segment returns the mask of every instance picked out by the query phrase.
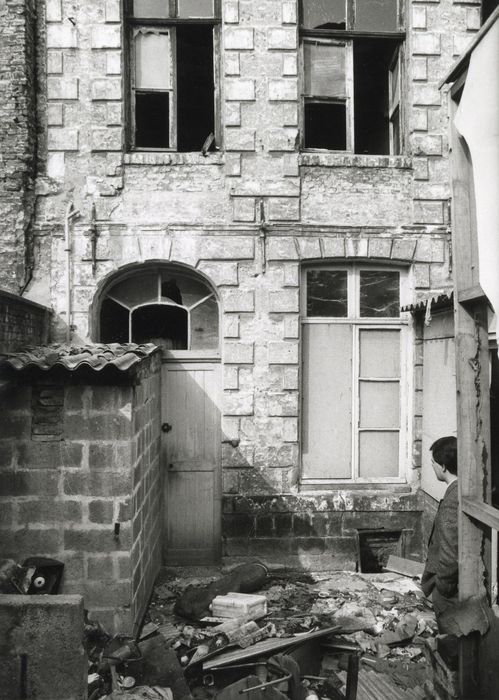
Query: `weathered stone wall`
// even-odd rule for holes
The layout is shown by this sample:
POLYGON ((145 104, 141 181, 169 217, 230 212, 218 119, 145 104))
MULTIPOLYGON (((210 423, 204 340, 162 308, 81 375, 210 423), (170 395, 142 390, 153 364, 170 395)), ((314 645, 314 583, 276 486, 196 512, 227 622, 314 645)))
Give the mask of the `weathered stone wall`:
POLYGON ((46 343, 49 335, 50 310, 40 305, 10 293, 0 290, 0 352, 14 352, 26 345, 34 345, 46 343))
POLYGON ((0 555, 20 561, 29 556, 53 556, 65 564, 62 592, 83 594, 85 604, 109 630, 131 633, 144 607, 156 574, 159 507, 160 491, 156 488, 158 498, 152 499, 151 488, 158 483, 158 420, 152 408, 159 391, 158 361, 153 359, 149 377, 145 369, 140 382, 132 387, 128 381, 121 386, 91 377, 80 383, 70 382, 71 375, 33 377, 30 383, 16 386, 14 382, 1 396, 2 428, 0 439, 0 555), (150 394, 143 394, 143 381, 150 394))
POLYGON ((84 610, 81 596, 73 595, 0 595, 0 700, 12 700, 16 698, 36 698, 40 700, 85 700, 87 696, 88 663, 83 644, 84 610))
POLYGON ((2 87, 2 98, 0 106, 0 253, 3 257, 0 272, 0 286, 12 292, 19 292, 26 281, 26 277, 32 264, 31 255, 30 221, 34 211, 34 189, 36 134, 36 100, 35 23, 36 5, 35 0, 6 0, 0 4, 0 83, 2 87))
MULTIPOLYGON (((407 2, 402 101, 404 148, 401 157, 299 152, 299 44, 296 0, 223 0, 223 20, 220 30, 220 151, 212 153, 130 153, 125 150, 126 37, 120 0, 91 1, 47 0, 37 28, 40 51, 40 126, 39 163, 46 169, 38 179, 36 231, 37 266, 28 294, 55 308, 54 338, 70 323, 75 326, 75 339, 95 339, 96 292, 121 267, 151 261, 177 262, 202 271, 217 289, 223 314, 222 353, 224 368, 223 438, 239 440, 239 447, 223 446, 223 483, 226 496, 289 494, 299 489, 300 325, 300 266, 308 261, 396 263, 409 271, 409 303, 451 287, 449 254, 447 109, 445 95, 438 90, 439 80, 479 26, 479 0, 412 0, 407 2), (72 319, 66 319, 64 217, 69 200, 81 213, 71 226, 72 319), (97 247, 94 271, 90 235, 92 204, 96 210, 97 247)), ((421 436, 421 352, 416 345, 414 375, 409 378, 409 446, 403 467, 412 490, 418 486, 421 436)), ((375 499, 371 499, 372 510, 384 510, 375 499)))

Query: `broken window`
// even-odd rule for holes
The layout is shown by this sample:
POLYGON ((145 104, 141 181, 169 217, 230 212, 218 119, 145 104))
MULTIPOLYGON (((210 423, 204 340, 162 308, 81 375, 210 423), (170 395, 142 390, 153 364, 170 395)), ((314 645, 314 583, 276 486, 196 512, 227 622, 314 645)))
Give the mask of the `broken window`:
POLYGON ((131 87, 131 144, 133 148, 187 151, 200 151, 210 134, 215 134, 215 72, 214 39, 218 23, 218 0, 132 0, 129 13, 131 59, 130 71, 131 87))
POLYGON ((307 268, 303 274, 303 314, 302 325, 303 359, 303 409, 302 462, 304 481, 315 484, 354 480, 368 483, 400 480, 405 440, 405 412, 404 350, 405 324, 400 315, 401 291, 404 275, 400 270, 367 267, 353 265, 307 268))
POLYGON ((219 327, 218 304, 214 294, 203 281, 193 278, 181 271, 160 269, 132 276, 116 283, 108 290, 101 304, 100 319, 100 340, 104 343, 120 342, 153 343, 166 350, 217 350, 219 345, 219 327))
POLYGON ((400 28, 400 11, 398 0, 302 0, 301 28, 303 59, 303 91, 302 98, 303 124, 302 145, 306 148, 372 154, 399 154, 401 150, 401 118, 400 97, 401 75, 401 45, 404 35, 400 28))

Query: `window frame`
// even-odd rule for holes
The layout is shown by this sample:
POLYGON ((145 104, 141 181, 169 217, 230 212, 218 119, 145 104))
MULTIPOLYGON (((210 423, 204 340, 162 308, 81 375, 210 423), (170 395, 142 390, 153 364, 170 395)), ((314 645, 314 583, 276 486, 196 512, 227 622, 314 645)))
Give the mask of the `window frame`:
MULTIPOLYGON (((303 454, 304 430, 303 418, 305 414, 304 366, 305 358, 302 352, 300 389, 301 395, 300 458, 301 484, 304 488, 311 487, 331 488, 341 484, 349 486, 362 485, 366 486, 408 483, 407 472, 408 448, 410 443, 411 431, 409 420, 409 401, 412 384, 409 372, 410 364, 410 345, 409 314, 401 311, 399 317, 360 317, 360 271, 398 272, 400 287, 400 308, 407 304, 409 291, 409 269, 398 266, 357 262, 353 263, 311 264, 304 266, 301 271, 300 306, 300 341, 303 350, 304 326, 317 324, 346 325, 352 327, 351 359, 352 363, 351 386, 351 473, 350 478, 318 477, 307 477, 304 473, 303 454), (360 428, 360 334, 362 330, 397 330, 400 334, 400 378, 384 378, 382 381, 399 381, 399 428, 398 475, 386 477, 376 476, 368 478, 360 476, 360 432, 367 430, 378 432, 391 432, 391 428, 360 428), (343 270, 347 272, 347 317, 308 317, 306 313, 307 303, 307 272, 311 270, 343 270)), ((363 381, 381 381, 381 378, 363 378, 363 381)))
MULTIPOLYGON (((174 153, 178 152, 177 135, 177 93, 176 29, 177 25, 212 25, 213 40, 214 119, 215 142, 220 148, 222 132, 220 115, 221 111, 220 78, 221 74, 220 63, 221 30, 222 18, 222 0, 213 0, 214 11, 213 17, 183 18, 178 17, 178 0, 165 0, 169 5, 169 17, 152 17, 142 18, 133 16, 133 0, 126 0, 124 5, 126 33, 125 42, 126 58, 126 112, 128 116, 126 132, 127 151, 132 152, 159 152, 174 153), (149 28, 168 31, 170 38, 170 51, 172 78, 171 98, 169 113, 169 147, 144 147, 135 145, 136 123, 136 96, 137 90, 135 86, 136 74, 136 56, 134 39, 139 30, 145 28, 149 28)), ((170 90, 154 90, 148 89, 143 92, 170 92, 170 90)))
MULTIPOLYGON (((354 61, 353 56, 355 39, 369 38, 388 39, 398 40, 398 46, 394 53, 397 57, 399 69, 398 79, 399 85, 399 143, 396 149, 393 138, 392 112, 389 116, 389 155, 402 155, 405 147, 402 104, 403 70, 403 48, 406 37, 406 33, 404 29, 405 5, 405 0, 397 0, 397 30, 388 32, 357 30, 353 28, 355 13, 355 6, 356 0, 344 0, 346 10, 345 14, 346 24, 346 29, 311 29, 303 27, 304 3, 311 0, 299 0, 300 70, 300 83, 302 87, 300 95, 300 149, 306 152, 355 154, 355 138, 354 61), (345 64, 345 80, 349 96, 347 100, 346 121, 346 146, 345 150, 310 147, 306 146, 305 119, 305 105, 309 96, 305 94, 305 75, 304 42, 314 40, 345 42, 348 59, 345 64)), ((394 63, 392 58, 388 71, 388 78, 389 82, 394 63)), ((389 112, 391 104, 391 94, 389 90, 389 112)), ((374 153, 369 155, 387 155, 374 153)))

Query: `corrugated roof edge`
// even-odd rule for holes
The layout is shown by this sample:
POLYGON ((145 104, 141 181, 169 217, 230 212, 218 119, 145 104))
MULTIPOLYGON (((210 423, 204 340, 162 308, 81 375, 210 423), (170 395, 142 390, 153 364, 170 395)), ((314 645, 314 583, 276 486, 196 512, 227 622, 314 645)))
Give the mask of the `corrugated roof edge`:
POLYGON ((113 367, 120 371, 126 371, 136 366, 160 350, 154 343, 140 344, 128 343, 124 344, 112 343, 107 344, 70 345, 60 344, 54 344, 43 346, 28 347, 18 352, 5 355, 0 360, 0 366, 9 367, 17 371, 22 371, 33 368, 46 371, 59 367, 71 372, 75 371, 82 367, 87 367, 94 371, 99 372, 109 367, 113 367))
POLYGON ((429 297, 427 299, 423 299, 415 303, 401 307, 401 311, 406 312, 410 312, 414 314, 426 312, 429 303, 430 305, 431 311, 435 311, 445 309, 453 309, 453 291, 449 294, 443 293, 437 296, 429 297))

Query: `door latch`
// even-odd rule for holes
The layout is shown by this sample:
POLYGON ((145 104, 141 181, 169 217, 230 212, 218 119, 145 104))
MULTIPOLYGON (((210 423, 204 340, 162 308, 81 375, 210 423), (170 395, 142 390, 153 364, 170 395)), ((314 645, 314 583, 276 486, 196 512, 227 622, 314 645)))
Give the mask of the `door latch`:
POLYGON ((162 424, 161 427, 162 432, 167 433, 171 431, 172 429, 172 425, 166 422, 162 424))

